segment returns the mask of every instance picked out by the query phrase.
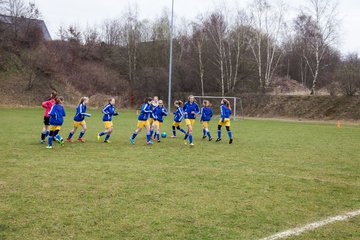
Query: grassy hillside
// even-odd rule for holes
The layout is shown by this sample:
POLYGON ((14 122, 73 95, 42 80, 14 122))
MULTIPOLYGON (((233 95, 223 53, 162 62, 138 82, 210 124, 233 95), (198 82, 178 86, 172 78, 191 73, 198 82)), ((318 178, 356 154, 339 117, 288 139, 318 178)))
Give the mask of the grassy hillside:
MULTIPOLYGON (((0 154, 0 239, 243 239, 259 239, 277 232, 352 210, 359 209, 360 180, 359 155, 360 129, 357 125, 337 129, 334 125, 245 120, 231 123, 235 138, 234 144, 230 145, 225 141, 219 143, 202 141, 199 121, 195 126, 195 148, 186 147, 180 139, 164 139, 161 144, 146 146, 144 132, 139 136, 135 146, 131 145, 128 139, 137 122, 135 112, 123 112, 114 120, 115 130, 111 139, 113 143, 108 145, 96 140, 96 134, 103 129, 99 111, 89 111, 94 115, 88 119, 89 131, 86 135, 88 142, 84 144, 79 143, 67 144, 62 148, 57 144, 53 150, 49 150, 39 143, 42 114, 41 108, 26 109, 0 109, 0 123, 2 131, 0 154)), ((339 223, 292 239, 359 239, 360 218, 355 218, 348 222, 339 223)), ((73 110, 67 108, 68 115, 61 134, 65 137, 71 127, 73 110)), ((210 125, 211 133, 216 134, 216 119, 210 125)), ((168 117, 163 128, 169 132, 171 121, 168 117)))

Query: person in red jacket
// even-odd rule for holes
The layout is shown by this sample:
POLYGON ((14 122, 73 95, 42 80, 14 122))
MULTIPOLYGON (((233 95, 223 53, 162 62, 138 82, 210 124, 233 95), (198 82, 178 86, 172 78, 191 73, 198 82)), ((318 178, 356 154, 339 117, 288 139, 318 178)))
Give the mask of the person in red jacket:
POLYGON ((44 143, 46 138, 49 134, 49 127, 50 123, 49 122, 50 118, 49 113, 52 107, 55 103, 55 99, 57 96, 57 92, 55 91, 53 91, 50 96, 50 98, 46 101, 42 103, 42 107, 45 108, 43 124, 43 126, 41 134, 41 141, 39 141, 43 144, 44 143))

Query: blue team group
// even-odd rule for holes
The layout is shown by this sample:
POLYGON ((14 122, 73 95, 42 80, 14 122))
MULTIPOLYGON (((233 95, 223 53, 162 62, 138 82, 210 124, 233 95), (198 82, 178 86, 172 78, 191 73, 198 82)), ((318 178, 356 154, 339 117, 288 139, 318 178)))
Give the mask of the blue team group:
MULTIPOLYGON (((177 133, 181 132, 183 136, 184 145, 194 146, 193 137, 193 127, 196 121, 197 116, 200 115, 200 122, 202 126, 203 139, 213 140, 209 128, 209 123, 212 119, 213 115, 213 111, 210 101, 204 100, 201 110, 197 103, 194 96, 190 95, 184 104, 181 100, 177 100, 173 103, 176 109, 174 113, 174 121, 172 125, 172 134, 171 138, 177 138, 177 133), (186 129, 182 129, 182 122, 185 122, 186 129)), ((155 96, 152 98, 149 97, 145 99, 138 116, 138 120, 136 128, 130 138, 130 143, 135 145, 135 140, 144 127, 146 134, 146 143, 151 146, 154 141, 161 142, 160 134, 164 119, 168 114, 162 100, 155 96)), ((53 146, 53 141, 59 142, 61 146, 64 146, 64 139, 60 136, 60 131, 66 115, 63 105, 64 101, 63 97, 57 96, 56 92, 52 92, 50 99, 41 104, 46 109, 44 115, 44 124, 41 136, 41 143, 45 143, 45 138, 48 137, 48 144, 47 148, 51 149, 53 146)), ((71 143, 73 142, 73 137, 80 126, 82 129, 77 139, 80 142, 85 143, 84 136, 87 130, 85 118, 92 115, 86 112, 89 101, 89 97, 82 97, 78 104, 74 118, 73 128, 70 132, 66 140, 71 143)), ((110 143, 110 138, 113 131, 113 117, 119 115, 115 108, 115 98, 110 98, 102 110, 103 116, 104 131, 98 133, 97 138, 99 142, 104 136, 104 143, 110 143)), ((220 110, 221 114, 218 124, 218 129, 216 143, 221 141, 222 126, 225 126, 229 137, 229 144, 233 144, 233 137, 230 128, 230 117, 232 113, 230 103, 225 97, 221 102, 220 110)))

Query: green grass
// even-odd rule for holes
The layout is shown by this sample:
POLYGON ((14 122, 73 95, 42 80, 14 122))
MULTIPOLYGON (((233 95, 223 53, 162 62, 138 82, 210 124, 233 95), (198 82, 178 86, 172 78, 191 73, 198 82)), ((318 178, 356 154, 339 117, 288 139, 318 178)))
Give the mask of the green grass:
MULTIPOLYGON (((129 138, 137 123, 135 112, 122 112, 114 121, 115 129, 109 145, 96 141, 96 134, 103 129, 100 111, 90 111, 94 116, 86 120, 90 129, 86 135, 88 142, 68 144, 63 148, 56 144, 52 151, 39 144, 42 116, 42 108, 29 109, 0 109, 0 239, 199 239, 257 239, 334 215, 360 208, 360 128, 356 126, 347 126, 337 130, 336 124, 316 124, 250 120, 231 122, 235 140, 233 145, 228 144, 225 132, 221 143, 201 141, 200 123, 195 124, 195 147, 184 146, 181 139, 166 139, 159 144, 145 145, 145 132, 140 133, 135 146, 129 144, 129 138)), ((359 239, 360 217, 346 222, 337 223, 292 239, 359 239)), ((66 108, 68 115, 61 133, 65 138, 72 125, 73 109, 66 108)), ((163 128, 170 135, 171 116, 166 119, 163 128)), ((214 136, 216 135, 216 122, 214 119, 210 127, 214 136)))

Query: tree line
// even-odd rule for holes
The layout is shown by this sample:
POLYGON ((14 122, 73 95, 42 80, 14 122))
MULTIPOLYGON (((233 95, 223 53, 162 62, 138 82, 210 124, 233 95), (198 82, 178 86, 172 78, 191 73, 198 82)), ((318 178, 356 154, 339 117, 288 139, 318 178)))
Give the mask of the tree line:
MULTIPOLYGON (((319 90, 324 89, 331 94, 356 95, 360 86, 360 59, 356 52, 343 56, 337 48, 341 24, 337 17, 338 4, 332 0, 308 0, 292 19, 286 16, 289 7, 282 3, 275 6, 266 0, 254 0, 244 9, 230 10, 225 7, 218 7, 207 13, 202 13, 195 19, 177 19, 175 30, 173 62, 173 91, 177 93, 190 92, 205 95, 214 94, 223 96, 250 93, 264 93, 272 91, 273 83, 275 78, 293 79, 306 88, 310 94, 316 94, 319 90)), ((59 27, 58 39, 50 44, 52 50, 57 49, 58 56, 64 48, 67 55, 61 59, 71 67, 69 58, 102 63, 106 68, 99 72, 96 80, 91 76, 80 78, 74 77, 73 82, 81 89, 88 91, 89 86, 98 86, 92 92, 110 90, 102 89, 94 81, 107 82, 101 77, 110 71, 113 76, 109 78, 109 84, 116 82, 118 91, 132 92, 136 96, 156 94, 167 96, 167 89, 170 37, 169 11, 165 9, 160 16, 152 20, 140 18, 139 8, 136 4, 127 6, 119 18, 105 20, 100 26, 91 26, 81 29, 75 25, 59 27)), ((1 10, 3 14, 12 16, 16 19, 23 18, 37 18, 41 16, 34 4, 27 5, 21 0, 0 1, 1 10), (22 5, 19 10, 16 5, 22 5)), ((1 30, 1 46, 6 46, 6 42, 17 40, 28 43, 29 47, 39 44, 35 34, 18 35, 15 27, 7 31, 1 30)), ((34 66, 33 69, 41 69, 45 66, 34 66)))

